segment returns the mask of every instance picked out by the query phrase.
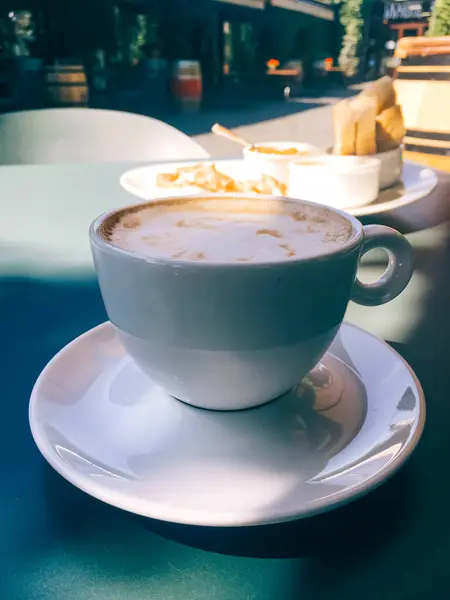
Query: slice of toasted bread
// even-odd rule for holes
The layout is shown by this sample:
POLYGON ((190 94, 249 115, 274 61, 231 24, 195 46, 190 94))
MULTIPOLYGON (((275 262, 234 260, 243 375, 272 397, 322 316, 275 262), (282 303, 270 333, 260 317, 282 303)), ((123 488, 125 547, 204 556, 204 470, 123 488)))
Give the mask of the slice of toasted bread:
POLYGON ((344 100, 334 105, 332 110, 333 120, 333 124, 335 139, 335 144, 333 149, 333 153, 339 155, 354 155, 356 150, 355 148, 356 136, 356 119, 349 100, 344 100))
POLYGON ((383 152, 392 149, 401 145, 406 132, 401 108, 398 104, 383 111, 376 119, 376 132, 377 152, 383 152))
POLYGON ((360 96, 367 97, 372 97, 376 98, 377 106, 377 115, 381 114, 385 110, 395 105, 396 103, 396 95, 392 78, 385 76, 376 81, 369 83, 361 93, 360 96))
POLYGON ((356 119, 356 130, 355 155, 368 155, 376 153, 377 149, 376 138, 376 117, 377 103, 375 98, 359 96, 350 103, 356 119))

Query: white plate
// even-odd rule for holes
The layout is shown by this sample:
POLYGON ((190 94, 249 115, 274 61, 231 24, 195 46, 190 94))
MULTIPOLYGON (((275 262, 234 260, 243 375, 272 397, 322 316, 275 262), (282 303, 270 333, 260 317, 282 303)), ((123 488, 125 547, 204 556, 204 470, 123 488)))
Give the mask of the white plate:
POLYGON ((36 444, 46 459, 63 477, 88 494, 120 508, 143 516, 180 523, 210 526, 241 526, 287 521, 325 511, 356 498, 379 485, 402 465, 417 444, 424 425, 425 405, 421 387, 409 366, 387 344, 358 328, 345 324, 319 369, 314 371, 309 382, 303 383, 294 391, 260 408, 239 412, 214 412, 195 408, 170 397, 139 371, 120 345, 112 325, 106 322, 75 340, 56 355, 43 371, 33 389, 30 405, 30 425, 36 444))
MULTIPOLYGON (((376 200, 368 205, 353 208, 349 207, 344 210, 355 216, 365 216, 394 210, 417 201, 431 193, 438 183, 438 179, 435 172, 418 164, 405 160, 403 167, 402 181, 392 187, 382 191, 376 200)), ((197 194, 204 192, 195 186, 180 188, 166 188, 157 186, 157 177, 159 173, 171 172, 181 166, 198 164, 200 160, 195 162, 171 163, 145 166, 125 172, 121 177, 120 182, 123 188, 132 194, 142 199, 149 200, 159 198, 197 194)), ((245 163, 242 159, 230 160, 206 161, 209 165, 214 162, 219 170, 237 179, 244 180, 249 178, 245 163)))

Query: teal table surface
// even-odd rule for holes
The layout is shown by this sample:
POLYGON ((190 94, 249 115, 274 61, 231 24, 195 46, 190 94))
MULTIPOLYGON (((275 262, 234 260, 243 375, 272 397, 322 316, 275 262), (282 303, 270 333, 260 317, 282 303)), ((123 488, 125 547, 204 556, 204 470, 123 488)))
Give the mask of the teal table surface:
MULTIPOLYGON (((9 600, 329 600, 439 600, 450 596, 450 510, 450 479, 447 472, 450 453, 450 249, 446 213, 430 201, 419 208, 388 217, 409 233, 417 255, 417 271, 405 294, 381 308, 350 307, 347 317, 393 343, 413 366, 423 384, 428 404, 428 420, 423 440, 406 466, 382 487, 361 500, 327 514, 295 523, 266 527, 221 530, 166 524, 134 517, 95 500, 68 484, 48 466, 34 445, 28 426, 28 400, 33 383, 48 360, 71 339, 106 319, 90 258, 87 230, 92 219, 105 210, 134 202, 132 197, 119 187, 119 175, 132 164, 0 167, 0 303, 2 331, 0 449, 0 599, 9 600)), ((368 279, 381 269, 380 255, 368 256, 361 270, 362 278, 368 279)))

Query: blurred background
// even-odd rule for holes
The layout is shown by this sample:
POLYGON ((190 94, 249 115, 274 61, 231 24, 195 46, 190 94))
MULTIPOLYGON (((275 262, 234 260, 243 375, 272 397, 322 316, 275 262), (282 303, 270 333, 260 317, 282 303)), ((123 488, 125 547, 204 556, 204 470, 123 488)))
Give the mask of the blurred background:
MULTIPOLYGON (((394 53, 398 39, 407 36, 425 35, 434 9, 437 13, 446 0, 439 0, 434 8, 432 0, 269 0, 72 0, 0 0, 0 112, 58 106, 86 106, 117 109, 158 116, 179 112, 229 108, 236 109, 252 107, 266 101, 283 101, 298 97, 317 95, 392 72, 396 65, 394 53)), ((447 34, 445 17, 433 25, 438 34, 447 34)))

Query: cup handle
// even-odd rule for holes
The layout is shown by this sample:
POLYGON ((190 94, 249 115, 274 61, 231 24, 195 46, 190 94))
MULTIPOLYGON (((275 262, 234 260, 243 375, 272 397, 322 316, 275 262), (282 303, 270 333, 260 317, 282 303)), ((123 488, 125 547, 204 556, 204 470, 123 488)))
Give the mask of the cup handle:
POLYGON ((364 240, 360 258, 371 249, 378 248, 384 249, 388 255, 388 265, 385 271, 377 281, 369 284, 362 283, 357 277, 355 281, 351 297, 354 302, 366 306, 374 306, 383 304, 393 299, 403 291, 409 282, 413 274, 414 258, 413 248, 405 237, 392 228, 379 225, 364 226, 364 240))

